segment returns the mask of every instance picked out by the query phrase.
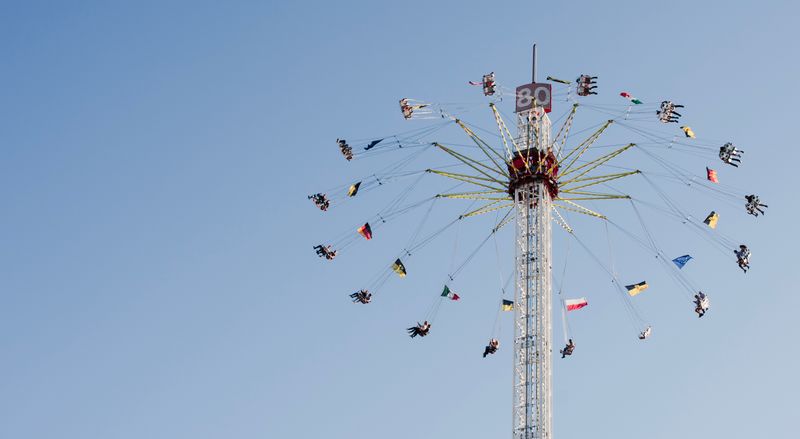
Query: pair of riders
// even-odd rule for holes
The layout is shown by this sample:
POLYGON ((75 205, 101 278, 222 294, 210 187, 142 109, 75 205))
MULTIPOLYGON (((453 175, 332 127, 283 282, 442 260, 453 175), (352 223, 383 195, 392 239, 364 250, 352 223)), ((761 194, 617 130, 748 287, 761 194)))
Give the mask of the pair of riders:
POLYGON ((708 310, 710 306, 710 301, 707 295, 700 291, 694 297, 695 312, 697 313, 699 318, 703 317, 708 310))
POLYGON ((337 139, 337 143, 339 147, 341 152, 348 161, 351 161, 353 158, 353 154, 352 149, 344 139, 337 139))
POLYGON ((738 250, 734 250, 734 254, 736 255, 737 259, 738 266, 746 273, 749 268, 750 268, 749 263, 749 258, 751 255, 751 251, 745 244, 740 245, 738 250))
POLYGON ((422 337, 427 336, 431 328, 431 324, 426 320, 421 325, 418 321, 417 325, 409 328, 407 328, 407 333, 408 332, 411 338, 418 336, 422 337))
POLYGON ((733 166, 738 167, 741 160, 741 155, 743 151, 736 148, 732 143, 728 142, 721 146, 719 152, 719 158, 725 163, 733 166))
POLYGON ((500 344, 498 339, 492 338, 487 346, 485 346, 485 349, 483 353, 483 357, 484 359, 487 355, 496 353, 499 348, 499 344, 500 344))
POLYGON ((572 355, 575 348, 575 345, 572 339, 569 339, 569 340, 565 347, 558 352, 562 355, 562 359, 566 357, 566 356, 570 356, 572 355))
POLYGON ((423 108, 428 107, 428 104, 411 104, 408 98, 403 98, 399 100, 400 107, 404 118, 408 120, 412 118, 414 114, 414 111, 423 108))
POLYGON ((656 111, 659 120, 663 123, 668 123, 672 122, 677 123, 679 118, 681 117, 681 114, 674 110, 677 108, 682 108, 685 106, 675 104, 670 101, 662 101, 660 109, 656 111))
POLYGON ((746 202, 746 209, 747 213, 753 215, 757 217, 759 213, 763 215, 765 212, 760 208, 767 208, 768 206, 760 202, 759 197, 754 194, 745 196, 746 202))
POLYGON ((576 80, 577 84, 577 94, 581 96, 598 95, 593 90, 597 88, 596 82, 597 76, 582 75, 576 80))
POLYGON ((483 92, 485 96, 491 96, 495 94, 496 89, 495 76, 493 72, 484 75, 482 79, 483 92))
POLYGON ((317 245, 313 247, 315 248, 316 253, 319 257, 323 257, 328 260, 332 260, 336 257, 337 251, 332 249, 332 245, 325 246, 321 245, 317 245))
POLYGON ((321 193, 316 194, 310 195, 309 194, 308 199, 312 200, 314 203, 320 210, 325 211, 330 207, 330 200, 327 199, 326 195, 321 193))
POLYGON ((372 294, 367 290, 363 289, 348 296, 353 299, 353 303, 367 304, 371 302, 372 294))

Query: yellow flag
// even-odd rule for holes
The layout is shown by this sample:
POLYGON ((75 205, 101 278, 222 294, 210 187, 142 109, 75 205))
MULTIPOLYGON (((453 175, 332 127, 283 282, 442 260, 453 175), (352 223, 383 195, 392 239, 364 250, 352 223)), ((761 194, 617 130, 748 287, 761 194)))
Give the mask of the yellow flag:
POLYGON ((398 274, 401 278, 406 276, 407 272, 405 267, 399 258, 393 263, 392 267, 393 271, 398 274))
POLYGON ((357 193, 359 189, 361 182, 360 180, 359 182, 352 184, 348 190, 348 196, 351 197, 355 196, 357 193))
POLYGON ((639 282, 641 283, 631 285, 627 285, 626 288, 627 289, 630 296, 635 296, 647 289, 649 286, 646 282, 646 281, 639 282))
POLYGON ((714 229, 716 228, 719 217, 719 215, 714 211, 712 211, 707 217, 703 222, 711 228, 714 229))

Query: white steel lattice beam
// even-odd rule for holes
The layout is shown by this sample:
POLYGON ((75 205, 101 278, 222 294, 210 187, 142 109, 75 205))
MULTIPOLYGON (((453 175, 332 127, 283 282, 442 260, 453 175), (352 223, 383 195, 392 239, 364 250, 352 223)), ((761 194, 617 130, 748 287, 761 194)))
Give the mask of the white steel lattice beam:
MULTIPOLYGON (((551 219, 552 199, 543 180, 526 183, 516 188, 514 194, 517 223, 516 240, 516 273, 513 414, 513 439, 552 439, 552 434, 552 329, 551 316, 552 308, 551 285, 551 219)), ((547 115, 539 109, 535 108, 529 112, 520 112, 518 118, 518 142, 523 145, 543 151, 549 147, 551 127, 547 115)))

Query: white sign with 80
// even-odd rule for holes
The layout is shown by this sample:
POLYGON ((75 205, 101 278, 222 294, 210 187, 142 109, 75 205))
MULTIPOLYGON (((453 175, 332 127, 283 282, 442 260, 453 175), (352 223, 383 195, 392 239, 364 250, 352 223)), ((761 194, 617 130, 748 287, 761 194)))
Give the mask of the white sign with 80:
POLYGON ((515 112, 527 111, 534 107, 534 102, 537 107, 542 107, 548 114, 551 110, 552 95, 551 84, 543 83, 532 83, 517 87, 516 92, 516 107, 515 112))

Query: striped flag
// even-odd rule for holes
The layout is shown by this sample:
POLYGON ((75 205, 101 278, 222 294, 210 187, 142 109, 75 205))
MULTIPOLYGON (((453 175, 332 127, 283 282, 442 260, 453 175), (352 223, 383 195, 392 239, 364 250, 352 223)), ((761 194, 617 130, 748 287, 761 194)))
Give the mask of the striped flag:
POLYGON ((634 104, 642 104, 642 101, 634 97, 628 93, 626 92, 621 92, 620 95, 621 96, 629 100, 634 104))
POLYGON ((572 311, 580 309, 588 305, 588 301, 584 298, 580 298, 578 299, 566 299, 565 304, 567 311, 572 311))
POLYGON ((441 295, 442 297, 446 297, 454 301, 458 300, 461 298, 457 294, 452 292, 446 284, 441 295))
POLYGON ((645 282, 647 281, 642 281, 642 282, 635 284, 631 285, 627 285, 626 288, 628 290, 628 294, 631 296, 635 296, 647 289, 650 286, 645 282))
POLYGON ((707 179, 713 183, 719 183, 718 178, 717 171, 706 167, 707 173, 707 179))
POLYGON ((514 302, 510 300, 506 300, 504 299, 502 300, 501 309, 503 311, 512 311, 514 308, 514 302))
POLYGON ((372 233, 371 228, 368 222, 362 226, 357 229, 357 232, 361 235, 366 239, 368 240, 372 239, 372 233))

